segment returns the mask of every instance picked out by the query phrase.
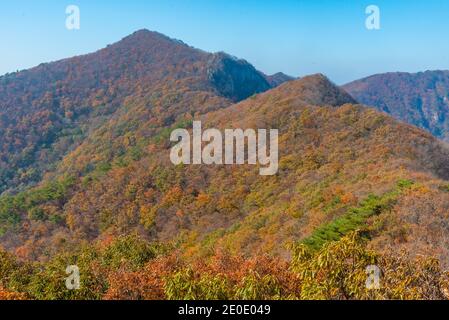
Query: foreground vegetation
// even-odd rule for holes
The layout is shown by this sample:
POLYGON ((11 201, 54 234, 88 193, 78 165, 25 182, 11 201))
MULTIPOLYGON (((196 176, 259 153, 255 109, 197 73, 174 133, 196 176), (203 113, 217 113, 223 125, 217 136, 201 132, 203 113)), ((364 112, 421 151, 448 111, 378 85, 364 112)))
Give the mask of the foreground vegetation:
POLYGON ((292 258, 290 262, 267 256, 258 256, 248 259, 219 250, 206 260, 187 261, 178 257, 179 253, 161 245, 150 244, 135 236, 121 237, 110 243, 99 243, 94 247, 86 247, 73 254, 65 254, 56 257, 47 263, 36 265, 19 262, 2 250, 0 254, 0 299, 210 299, 263 299, 267 300, 284 299, 448 299, 449 275, 443 272, 437 260, 430 258, 411 259, 405 254, 376 253, 366 247, 366 241, 361 232, 355 231, 338 240, 326 243, 318 250, 313 250, 303 243, 292 246, 292 258), (79 290, 68 290, 65 285, 65 267, 70 264, 76 264, 80 267, 81 285, 79 290), (381 269, 378 289, 370 289, 366 286, 368 275, 366 271, 371 264, 381 269))

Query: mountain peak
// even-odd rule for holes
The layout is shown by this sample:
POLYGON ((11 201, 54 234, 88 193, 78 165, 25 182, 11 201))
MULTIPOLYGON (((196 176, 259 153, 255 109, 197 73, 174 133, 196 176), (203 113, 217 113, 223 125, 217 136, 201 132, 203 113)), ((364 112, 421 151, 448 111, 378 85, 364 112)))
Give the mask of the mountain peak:
POLYGON ((321 73, 317 73, 313 74, 305 76, 299 80, 303 80, 305 82, 309 81, 311 82, 315 82, 322 83, 328 85, 335 85, 327 76, 321 73))
POLYGON ((287 82, 283 84, 277 89, 286 96, 295 97, 300 97, 309 103, 315 105, 325 105, 338 106, 349 103, 353 104, 357 104, 357 101, 352 98, 347 92, 340 88, 326 77, 324 74, 316 73, 297 80, 287 82))
POLYGON ((155 31, 151 31, 147 29, 140 29, 125 37, 120 41, 115 44, 123 44, 128 45, 134 43, 141 42, 147 45, 151 44, 164 43, 164 42, 173 44, 182 45, 188 47, 183 41, 171 38, 161 33, 155 31))

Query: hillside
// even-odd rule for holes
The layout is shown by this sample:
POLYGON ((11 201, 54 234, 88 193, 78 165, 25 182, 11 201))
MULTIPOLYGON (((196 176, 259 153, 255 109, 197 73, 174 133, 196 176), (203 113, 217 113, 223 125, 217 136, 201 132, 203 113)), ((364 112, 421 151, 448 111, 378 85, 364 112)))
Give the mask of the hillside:
MULTIPOLYGON (((45 170, 38 184, 15 193, 0 195, 0 273, 0 297, 55 299, 339 299, 365 298, 418 299, 445 298, 449 282, 443 270, 449 266, 449 219, 449 148, 429 133, 358 103, 345 91, 320 74, 288 81, 272 89, 268 78, 245 61, 222 54, 208 54, 157 34, 142 30, 110 47, 128 57, 131 42, 143 61, 132 75, 123 75, 131 84, 124 86, 126 94, 110 102, 111 111, 98 120, 89 113, 79 126, 89 128, 45 170), (170 133, 176 128, 191 129, 193 120, 201 120, 204 128, 279 129, 279 172, 272 176, 261 176, 255 165, 173 165, 170 160, 170 133), (381 290, 373 293, 365 289, 366 265, 380 265, 386 277, 381 290), (65 267, 77 264, 83 276, 81 290, 71 291, 64 288, 65 267), (154 37, 163 43, 153 49, 154 37), (180 55, 185 63, 177 65, 180 55)), ((46 158, 29 162, 33 166, 47 165, 46 158)), ((67 92, 82 96, 69 82, 67 92)), ((13 80, 7 87, 16 88, 13 80)))
POLYGON ((428 71, 413 74, 411 73, 389 73, 376 75, 352 82, 342 87, 346 90, 356 99, 361 103, 375 107, 379 110, 390 114, 396 118, 424 129, 441 139, 449 142, 449 124, 448 120, 449 112, 449 71, 428 71))
MULTIPOLYGON (((191 101, 183 101, 192 113, 205 111, 223 107, 257 93, 267 90, 272 87, 261 73, 245 61, 235 59, 225 54, 209 54, 155 32, 140 30, 116 43, 94 53, 50 63, 42 64, 35 68, 0 77, 0 134, 2 138, 0 145, 0 192, 22 190, 40 180, 45 172, 51 171, 58 162, 85 139, 91 132, 121 111, 126 99, 138 99, 151 93, 159 105, 157 122, 168 125, 176 115, 170 108, 182 93, 194 95, 191 101)), ((147 104, 153 101, 146 96, 147 104)))
MULTIPOLYGON (((169 159, 168 131, 156 129, 151 135, 152 111, 133 104, 122 114, 104 124, 61 162, 54 174, 35 191, 4 198, 2 212, 16 213, 10 227, 6 229, 2 241, 5 247, 17 250, 28 259, 43 258, 47 255, 83 242, 136 231, 148 239, 164 241, 180 241, 192 250, 191 255, 206 254, 214 243, 228 243, 233 250, 249 253, 261 252, 286 253, 279 243, 304 238, 320 225, 333 219, 373 194, 380 196, 392 190, 398 182, 405 179, 422 183, 445 201, 445 193, 438 188, 445 183, 437 181, 448 177, 447 150, 437 140, 415 128, 398 123, 384 115, 355 104, 353 99, 320 74, 284 84, 275 89, 219 111, 206 113, 203 121, 207 127, 280 128, 280 171, 276 177, 260 177, 257 170, 249 166, 173 166, 169 159), (45 196, 51 192, 56 192, 55 199, 45 196), (24 202, 18 207, 7 203, 24 202)), ((170 127, 188 127, 192 118, 188 110, 170 127)), ((418 228, 420 233, 436 235, 422 225, 418 228)), ((435 240, 431 246, 436 250, 439 243, 435 240)), ((412 235, 414 245, 420 246, 417 239, 412 235)), ((441 257, 447 259, 449 255, 445 250, 441 257)), ((426 209, 418 215, 430 214, 426 209)))

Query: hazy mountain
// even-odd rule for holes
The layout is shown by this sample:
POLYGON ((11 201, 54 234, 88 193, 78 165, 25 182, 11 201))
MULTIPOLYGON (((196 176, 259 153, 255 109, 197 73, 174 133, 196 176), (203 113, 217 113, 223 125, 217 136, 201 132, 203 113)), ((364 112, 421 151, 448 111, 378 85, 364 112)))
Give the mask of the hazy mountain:
POLYGON ((272 87, 276 87, 285 82, 290 81, 295 79, 295 78, 285 74, 281 72, 279 72, 272 75, 266 76, 266 79, 268 82, 272 87))
POLYGON ((389 73, 376 75, 352 82, 342 87, 346 90, 358 101, 367 105, 373 106, 382 111, 389 113, 396 118, 424 129, 430 132, 437 137, 449 142, 449 71, 427 71, 413 74, 411 73, 389 73))

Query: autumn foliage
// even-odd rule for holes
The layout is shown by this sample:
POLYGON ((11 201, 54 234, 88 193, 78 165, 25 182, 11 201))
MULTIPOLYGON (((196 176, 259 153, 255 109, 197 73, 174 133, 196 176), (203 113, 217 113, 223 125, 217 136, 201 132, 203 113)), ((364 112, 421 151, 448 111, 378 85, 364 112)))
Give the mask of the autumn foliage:
POLYGON ((265 76, 247 63, 224 54, 209 54, 150 31, 141 31, 96 53, 40 66, 0 78, 0 224, 0 299, 55 299, 447 299, 447 276, 444 270, 449 266, 449 181, 448 148, 429 134, 357 103, 350 95, 320 74, 282 83, 290 79, 279 75, 275 79, 265 76), (279 172, 273 176, 261 176, 255 165, 174 165, 169 161, 171 131, 177 128, 191 129, 192 121, 199 119, 207 128, 279 128, 279 172), (367 290, 365 282, 367 265, 377 265, 382 271, 382 287, 378 290, 367 290), (65 285, 67 265, 78 265, 81 276, 81 289, 69 291, 65 285), (232 86, 243 81, 256 81, 244 88, 232 86), (280 86, 270 90, 272 82, 280 86))

